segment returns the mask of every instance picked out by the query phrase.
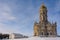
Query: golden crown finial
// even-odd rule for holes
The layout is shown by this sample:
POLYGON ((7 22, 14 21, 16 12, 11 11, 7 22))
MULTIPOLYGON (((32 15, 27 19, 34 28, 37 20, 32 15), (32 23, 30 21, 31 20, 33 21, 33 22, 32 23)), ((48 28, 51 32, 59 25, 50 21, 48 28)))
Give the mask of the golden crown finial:
POLYGON ((41 8, 46 8, 45 4, 43 3, 42 2, 41 8))

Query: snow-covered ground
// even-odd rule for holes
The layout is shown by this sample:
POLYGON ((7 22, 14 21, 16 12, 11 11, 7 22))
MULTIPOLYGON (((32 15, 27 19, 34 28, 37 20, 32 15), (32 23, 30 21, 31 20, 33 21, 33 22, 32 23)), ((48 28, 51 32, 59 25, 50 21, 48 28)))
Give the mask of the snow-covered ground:
MULTIPOLYGON (((8 39, 11 40, 60 40, 60 37, 29 37, 31 38, 27 38, 17 39, 8 39)), ((6 40, 8 40, 7 38, 6 40)), ((5 39, 4 38, 4 40, 5 40, 5 39)))

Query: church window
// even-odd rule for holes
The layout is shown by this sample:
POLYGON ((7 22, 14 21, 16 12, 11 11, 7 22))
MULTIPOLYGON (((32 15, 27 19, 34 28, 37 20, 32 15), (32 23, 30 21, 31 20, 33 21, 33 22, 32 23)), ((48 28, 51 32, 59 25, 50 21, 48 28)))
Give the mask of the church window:
POLYGON ((43 35, 43 32, 41 32, 41 35, 43 35))
POLYGON ((36 32, 35 35, 33 36, 36 36, 36 32))
POLYGON ((52 35, 51 31, 50 34, 51 35, 52 35))
POLYGON ((49 33, 46 34, 49 35, 49 33))

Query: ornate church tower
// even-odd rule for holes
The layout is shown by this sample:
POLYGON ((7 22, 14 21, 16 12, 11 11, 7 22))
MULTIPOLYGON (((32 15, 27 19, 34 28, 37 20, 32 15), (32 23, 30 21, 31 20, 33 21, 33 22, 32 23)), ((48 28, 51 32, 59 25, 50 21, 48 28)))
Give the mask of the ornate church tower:
POLYGON ((34 25, 34 36, 41 36, 45 37, 46 35, 46 37, 51 36, 56 36, 57 34, 56 25, 57 27, 56 23, 52 23, 52 24, 48 21, 47 16, 47 9, 45 5, 43 3, 42 6, 40 8, 40 14, 39 12, 40 16, 40 18, 39 16, 40 20, 39 23, 35 22, 34 25))
POLYGON ((45 23, 46 25, 47 21, 47 9, 43 3, 42 6, 40 8, 40 21, 41 23, 45 23))
POLYGON ((47 18, 47 9, 45 5, 43 3, 42 6, 40 8, 40 23, 39 21, 40 26, 39 29, 40 27, 39 32, 40 30, 39 35, 42 36, 46 36, 47 30, 46 25, 48 21, 47 18))

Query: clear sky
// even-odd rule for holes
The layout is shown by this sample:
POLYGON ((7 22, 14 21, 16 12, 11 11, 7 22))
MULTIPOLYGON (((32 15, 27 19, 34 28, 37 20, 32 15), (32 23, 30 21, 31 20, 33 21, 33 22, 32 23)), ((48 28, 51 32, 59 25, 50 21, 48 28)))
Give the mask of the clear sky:
POLYGON ((48 19, 51 23, 56 21, 57 23, 57 32, 59 36, 60 34, 60 0, 0 0, 0 33, 20 33, 21 34, 30 36, 33 35, 33 30, 34 22, 37 21, 38 23, 39 19, 39 12, 41 4, 44 2, 44 3, 46 6, 48 10, 48 19))

